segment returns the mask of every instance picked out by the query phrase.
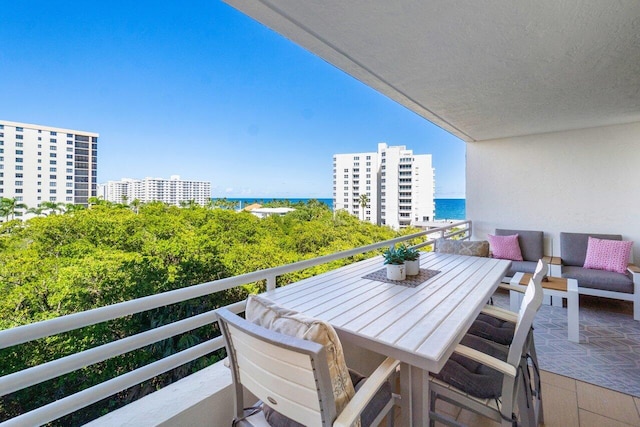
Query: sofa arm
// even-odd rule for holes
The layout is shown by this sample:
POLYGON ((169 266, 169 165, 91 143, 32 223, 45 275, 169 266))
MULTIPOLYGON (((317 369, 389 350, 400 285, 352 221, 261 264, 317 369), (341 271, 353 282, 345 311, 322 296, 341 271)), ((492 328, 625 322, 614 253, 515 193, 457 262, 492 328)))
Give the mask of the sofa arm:
POLYGON ((548 256, 544 256, 542 260, 551 265, 562 265, 562 259, 559 257, 548 256))
POLYGON ((640 267, 637 266, 633 264, 628 264, 628 266, 627 268, 630 273, 635 274, 640 274, 640 267))

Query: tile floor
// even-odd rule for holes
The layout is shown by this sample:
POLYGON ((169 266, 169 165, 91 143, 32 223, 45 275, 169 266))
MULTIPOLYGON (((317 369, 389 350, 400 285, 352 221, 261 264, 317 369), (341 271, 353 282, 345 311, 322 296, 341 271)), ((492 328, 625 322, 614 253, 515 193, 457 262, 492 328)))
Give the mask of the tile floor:
MULTIPOLYGON (((546 427, 619 427, 640 426, 640 398, 635 397, 562 376, 542 371, 541 375, 545 424, 546 427)), ((499 427, 499 424, 491 420, 442 402, 438 402, 438 410, 455 416, 457 421, 472 427, 499 427)), ((395 426, 400 426, 400 417, 397 410, 395 426)), ((387 426, 385 422, 380 426, 387 426)), ((436 426, 443 425, 436 422, 436 426)))

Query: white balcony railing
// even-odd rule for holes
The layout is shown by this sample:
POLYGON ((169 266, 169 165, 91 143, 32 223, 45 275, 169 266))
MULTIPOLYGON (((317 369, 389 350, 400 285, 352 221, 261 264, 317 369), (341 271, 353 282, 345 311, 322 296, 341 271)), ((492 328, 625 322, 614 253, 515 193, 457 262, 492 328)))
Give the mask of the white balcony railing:
MULTIPOLYGON (((472 234, 472 221, 461 221, 441 227, 353 249, 290 264, 200 284, 40 322, 0 331, 0 348, 6 348, 103 322, 112 320, 195 298, 216 293, 257 281, 266 280, 267 289, 274 289, 278 276, 390 246, 413 239, 422 239, 420 243, 412 247, 419 248, 431 245, 439 237, 469 239, 472 234)), ((215 310, 212 310, 87 350, 0 377, 0 396, 6 395, 157 342, 215 322, 215 310)), ((167 357, 5 421, 0 426, 41 425, 55 420, 173 369, 224 347, 222 337, 217 337, 167 357)), ((236 313, 244 312, 245 300, 226 307, 236 313)))

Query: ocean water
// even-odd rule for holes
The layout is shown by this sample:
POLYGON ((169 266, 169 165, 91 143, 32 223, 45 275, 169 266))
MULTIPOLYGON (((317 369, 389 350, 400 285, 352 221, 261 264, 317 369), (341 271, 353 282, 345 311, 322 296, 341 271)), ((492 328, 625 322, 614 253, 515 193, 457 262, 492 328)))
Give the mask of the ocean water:
MULTIPOLYGON (((466 217, 466 203, 465 199, 438 199, 440 198, 434 200, 436 205, 435 216, 435 220, 464 220, 466 217)), ((243 207, 253 203, 264 203, 273 201, 286 200, 282 198, 229 198, 226 200, 239 202, 240 206, 243 207)), ((328 198, 319 198, 317 200, 328 205, 332 210, 333 206, 332 199, 328 198)), ((288 200, 293 203, 302 202, 307 202, 310 198, 289 198, 288 200)))

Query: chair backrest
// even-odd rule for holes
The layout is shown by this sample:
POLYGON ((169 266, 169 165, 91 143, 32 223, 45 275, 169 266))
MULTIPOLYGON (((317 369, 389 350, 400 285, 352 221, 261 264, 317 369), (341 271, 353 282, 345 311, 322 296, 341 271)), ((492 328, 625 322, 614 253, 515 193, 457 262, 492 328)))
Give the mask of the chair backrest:
POLYGON ((525 292, 518 315, 513 341, 510 347, 507 362, 514 366, 518 366, 522 355, 525 343, 536 314, 542 304, 543 296, 543 292, 542 281, 548 269, 547 263, 542 260, 539 260, 534 273, 525 292))
POLYGON ((495 235, 500 236, 506 236, 518 234, 518 242, 520 247, 523 260, 528 261, 536 261, 544 257, 544 233, 540 231, 516 230, 502 229, 495 229, 495 235))
POLYGON ((236 408, 236 417, 241 419, 245 406, 243 399, 243 386, 259 399, 284 416, 307 426, 330 426, 336 417, 336 410, 331 385, 325 347, 320 344, 278 333, 254 324, 222 308, 217 311, 219 323, 224 337, 231 368, 235 388, 236 408))
POLYGON ((610 240, 622 240, 622 235, 606 234, 572 233, 560 232, 560 244, 562 263, 563 265, 572 266, 577 266, 581 267, 584 265, 588 246, 588 238, 591 237, 610 240))

